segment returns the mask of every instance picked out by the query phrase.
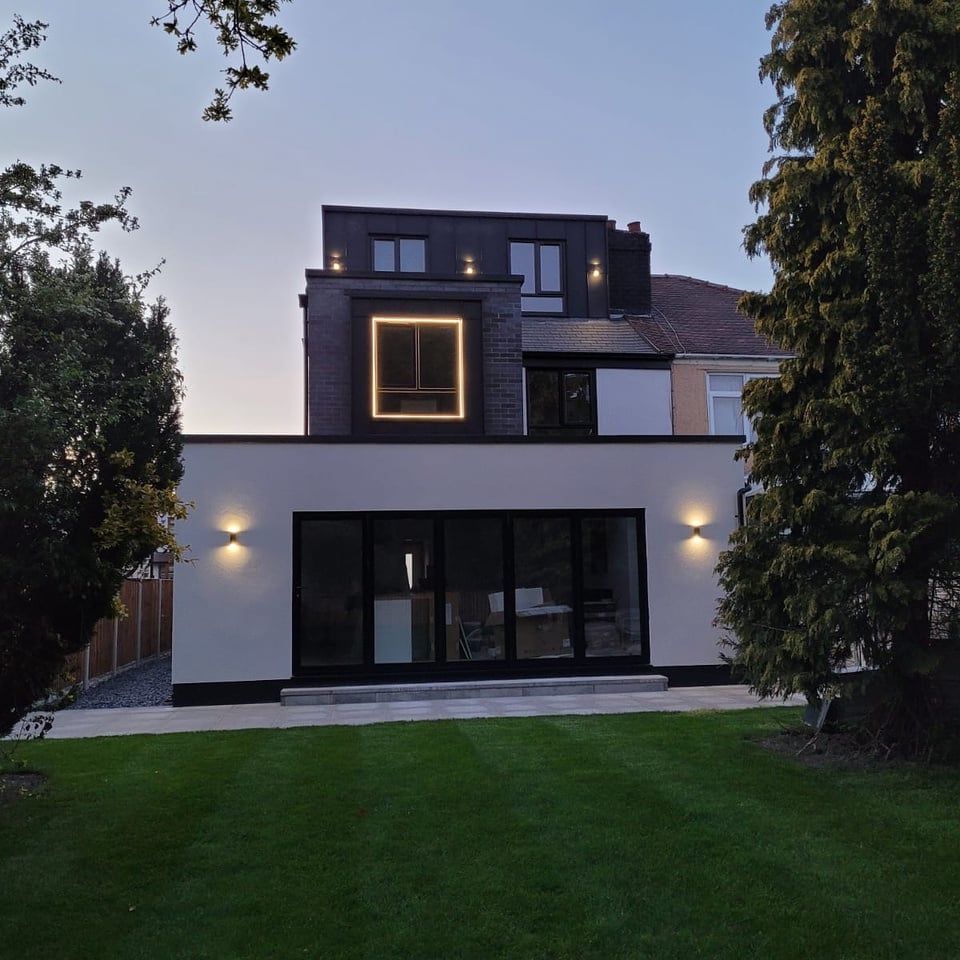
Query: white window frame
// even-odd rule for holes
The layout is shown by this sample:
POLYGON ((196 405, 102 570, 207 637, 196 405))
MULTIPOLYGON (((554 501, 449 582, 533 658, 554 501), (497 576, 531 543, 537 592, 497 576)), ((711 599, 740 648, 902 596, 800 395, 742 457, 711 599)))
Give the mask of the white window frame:
POLYGON ((767 379, 776 378, 780 375, 776 373, 747 373, 731 370, 713 370, 706 372, 706 384, 708 415, 708 422, 710 435, 717 435, 714 408, 714 399, 736 399, 741 402, 740 413, 744 428, 742 432, 748 444, 756 440, 756 434, 753 422, 744 415, 742 407, 742 397, 743 389, 748 382, 754 379, 767 379), (711 376, 732 376, 742 378, 739 391, 725 390, 715 390, 711 388, 711 376))

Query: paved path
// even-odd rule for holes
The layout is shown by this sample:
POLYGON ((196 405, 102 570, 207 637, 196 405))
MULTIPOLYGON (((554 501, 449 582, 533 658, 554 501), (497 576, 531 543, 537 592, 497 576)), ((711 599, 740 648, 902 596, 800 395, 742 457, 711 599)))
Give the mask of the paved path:
MULTIPOLYGON (((667 711, 728 710, 781 705, 781 701, 760 701, 744 685, 687 687, 652 692, 481 698, 307 706, 282 706, 278 703, 225 705, 194 707, 149 707, 59 711, 48 739, 65 739, 145 733, 151 734, 196 731, 335 725, 354 725, 398 721, 557 715, 576 715, 667 711)), ((796 697, 787 702, 792 705, 802 705, 802 698, 796 697)))

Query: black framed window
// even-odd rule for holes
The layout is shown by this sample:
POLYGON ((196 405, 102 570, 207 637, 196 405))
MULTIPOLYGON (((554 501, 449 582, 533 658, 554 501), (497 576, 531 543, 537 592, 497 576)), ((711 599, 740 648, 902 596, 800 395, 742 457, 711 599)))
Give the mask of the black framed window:
POLYGON ((513 522, 514 542, 516 659, 565 658, 574 656, 574 627, 573 562, 571 518, 563 516, 519 516, 513 522))
POLYGON ((298 573, 295 588, 299 621, 295 657, 304 669, 359 664, 364 662, 363 563, 363 533, 361 520, 356 517, 332 516, 302 520, 298 527, 298 549, 295 566, 298 573))
POLYGON ((521 311, 535 313, 564 313, 563 248, 559 242, 531 241, 510 241, 509 248, 511 273, 525 277, 521 289, 521 311))
POLYGON ((527 399, 527 426, 529 435, 594 435, 596 431, 596 379, 594 370, 550 369, 527 368, 526 373, 527 399))
POLYGON ((504 520, 500 515, 449 517, 443 521, 444 541, 444 615, 447 646, 446 657, 448 662, 475 660, 504 660, 506 656, 505 627, 503 612, 503 599, 505 595, 504 520))
POLYGON ((421 237, 392 237, 388 238, 374 238, 372 242, 373 264, 374 271, 383 272, 424 273, 426 269, 426 239, 421 237))
POLYGON ((599 658, 619 659, 626 665, 650 662, 644 511, 483 511, 340 514, 294 513, 294 674, 304 676, 448 676, 476 673, 550 674, 598 663, 599 658))
POLYGON ((373 316, 372 321, 372 416, 377 419, 463 419, 465 415, 465 399, 463 387, 463 324, 461 318, 421 318, 373 316))
POLYGON ((373 518, 373 603, 374 657, 377 664, 427 662, 434 660, 434 593, 432 579, 434 564, 434 527, 430 517, 387 517, 373 518))

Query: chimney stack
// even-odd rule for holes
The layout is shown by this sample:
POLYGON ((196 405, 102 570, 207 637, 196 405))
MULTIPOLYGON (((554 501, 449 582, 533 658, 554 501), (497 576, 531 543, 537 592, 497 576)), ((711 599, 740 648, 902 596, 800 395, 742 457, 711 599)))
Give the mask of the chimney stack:
POLYGON ((629 222, 626 230, 616 230, 608 219, 607 243, 609 307, 611 311, 635 315, 651 315, 651 267, 650 263, 651 245, 649 235, 642 231, 640 221, 629 222))

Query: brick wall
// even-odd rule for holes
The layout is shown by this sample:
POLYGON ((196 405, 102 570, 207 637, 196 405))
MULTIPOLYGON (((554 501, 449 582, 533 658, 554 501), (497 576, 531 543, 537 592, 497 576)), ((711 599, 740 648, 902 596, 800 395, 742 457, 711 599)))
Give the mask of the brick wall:
POLYGON ((351 388, 352 382, 351 359, 350 301, 341 284, 310 284, 308 288, 307 327, 308 372, 306 389, 307 394, 309 433, 313 435, 349 435, 351 428, 351 388))
POLYGON ((519 435, 523 432, 522 411, 522 328, 519 293, 515 291, 491 293, 483 302, 483 344, 484 412, 485 433, 489 435, 519 435))
POLYGON ((639 229, 638 223, 626 231, 611 229, 607 230, 609 302, 610 310, 642 315, 649 315, 651 308, 651 244, 649 235, 639 229))
MULTIPOLYGON (((307 272, 306 347, 308 354, 307 395, 309 434, 320 436, 346 436, 351 434, 352 358, 351 297, 475 300, 482 304, 483 349, 481 358, 468 358, 467 377, 480 369, 484 387, 483 418, 485 435, 522 434, 522 331, 518 282, 509 279, 461 280, 454 278, 415 278, 344 275, 312 270, 307 272)), ((415 435, 417 424, 410 424, 411 433, 415 435)))

